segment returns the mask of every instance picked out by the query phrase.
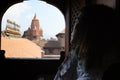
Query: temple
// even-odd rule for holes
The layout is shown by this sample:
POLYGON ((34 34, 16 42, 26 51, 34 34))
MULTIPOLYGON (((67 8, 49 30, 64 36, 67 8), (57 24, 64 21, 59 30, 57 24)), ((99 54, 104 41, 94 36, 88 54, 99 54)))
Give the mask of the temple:
POLYGON ((36 16, 36 13, 33 18, 31 23, 31 27, 29 27, 27 31, 25 31, 23 36, 26 37, 31 40, 39 40, 42 35, 43 35, 43 31, 41 27, 40 26, 39 21, 36 16))

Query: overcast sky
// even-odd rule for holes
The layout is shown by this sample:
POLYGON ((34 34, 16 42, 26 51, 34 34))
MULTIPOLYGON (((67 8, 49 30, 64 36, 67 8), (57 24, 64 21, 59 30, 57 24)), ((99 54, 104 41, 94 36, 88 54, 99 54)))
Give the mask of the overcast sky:
POLYGON ((5 30, 6 24, 7 23, 6 20, 9 19, 10 19, 10 20, 15 22, 21 26, 20 30, 23 35, 23 32, 28 29, 29 26, 30 28, 31 22, 35 14, 36 13, 38 20, 39 18, 40 25, 43 30, 43 38, 46 39, 50 39, 51 37, 56 38, 55 34, 56 35, 59 32, 65 28, 65 22, 63 14, 58 9, 52 5, 46 3, 46 2, 34 0, 28 0, 30 1, 25 1, 21 3, 18 3, 14 5, 9 8, 8 9, 5 13, 2 20, 2 31, 5 30))

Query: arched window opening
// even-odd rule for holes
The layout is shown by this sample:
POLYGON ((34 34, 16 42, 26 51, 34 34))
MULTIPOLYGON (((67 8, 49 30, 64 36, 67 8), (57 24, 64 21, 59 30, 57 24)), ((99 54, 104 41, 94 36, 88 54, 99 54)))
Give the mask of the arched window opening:
POLYGON ((1 49, 4 50, 5 50, 5 57, 8 58, 55 58, 59 59, 60 57, 60 53, 61 51, 65 51, 65 20, 63 15, 60 11, 59 9, 58 9, 54 6, 47 3, 43 1, 34 0, 30 0, 28 1, 23 1, 22 3, 18 3, 14 5, 13 5, 9 8, 8 9, 3 16, 2 20, 1 31, 1 49))

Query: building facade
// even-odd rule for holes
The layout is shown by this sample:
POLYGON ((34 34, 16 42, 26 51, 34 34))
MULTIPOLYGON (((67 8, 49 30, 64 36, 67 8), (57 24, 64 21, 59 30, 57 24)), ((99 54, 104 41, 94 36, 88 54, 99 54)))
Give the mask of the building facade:
POLYGON ((19 25, 16 23, 8 19, 7 21, 6 28, 4 32, 5 36, 8 37, 14 37, 18 38, 19 37, 20 39, 21 35, 20 30, 20 25, 19 25))
POLYGON ((63 30, 59 32, 56 36, 58 40, 58 42, 59 42, 61 47, 61 51, 65 51, 65 29, 63 29, 63 30))
POLYGON ((44 46, 44 50, 46 55, 59 55, 61 50, 61 48, 60 43, 56 40, 49 40, 44 46))
POLYGON ((61 50, 62 51, 65 51, 65 29, 64 29, 61 31, 57 34, 56 33, 57 40, 53 40, 55 39, 51 40, 53 39, 47 41, 47 43, 43 46, 45 47, 43 47, 46 55, 49 55, 47 54, 52 55, 60 55, 61 50))

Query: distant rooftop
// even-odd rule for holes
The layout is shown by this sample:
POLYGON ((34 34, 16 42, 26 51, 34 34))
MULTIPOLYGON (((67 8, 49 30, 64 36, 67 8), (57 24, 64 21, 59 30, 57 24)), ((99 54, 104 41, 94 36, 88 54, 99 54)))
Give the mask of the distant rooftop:
POLYGON ((52 40, 48 41, 45 45, 44 48, 61 48, 61 46, 59 42, 54 40, 52 40))
POLYGON ((55 35, 58 36, 60 34, 65 34, 65 29, 61 30, 58 34, 55 35))
POLYGON ((4 50, 5 50, 5 57, 8 58, 41 58, 42 57, 41 53, 43 52, 41 48, 31 41, 27 39, 22 38, 16 39, 18 38, 11 39, 13 38, 8 39, 10 38, 5 38, 5 37, 1 35, 1 49, 4 50))
POLYGON ((60 33, 65 33, 65 29, 64 29, 59 32, 60 33))

